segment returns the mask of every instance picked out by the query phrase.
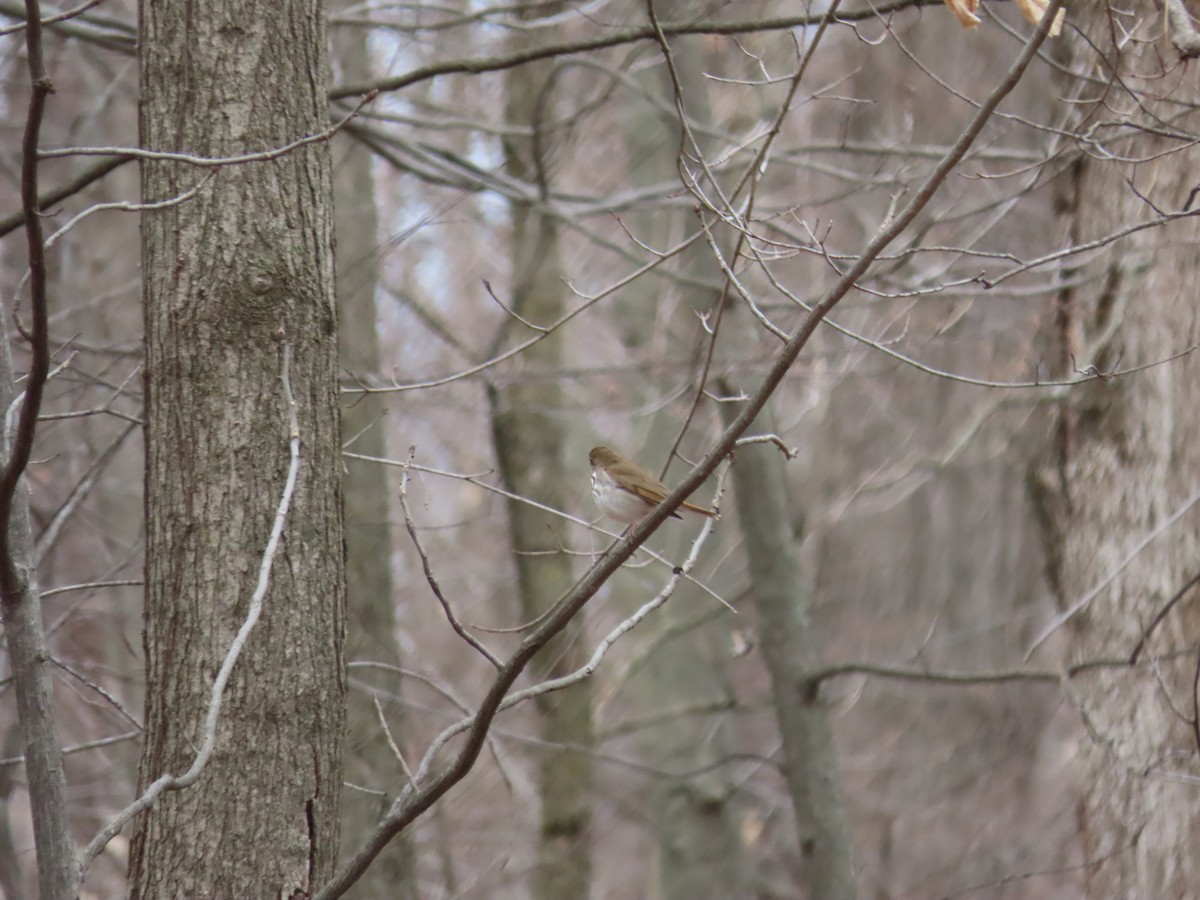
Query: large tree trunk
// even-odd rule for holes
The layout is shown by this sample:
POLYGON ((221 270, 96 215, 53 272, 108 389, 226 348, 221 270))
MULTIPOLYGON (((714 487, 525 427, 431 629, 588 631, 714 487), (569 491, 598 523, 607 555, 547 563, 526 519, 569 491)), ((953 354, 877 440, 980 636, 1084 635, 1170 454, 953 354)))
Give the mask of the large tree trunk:
MULTIPOLYGON (((143 248, 146 350, 146 631, 147 698, 140 784, 188 768, 200 743, 213 678, 244 619, 290 465, 288 412, 280 377, 285 348, 291 348, 290 381, 303 451, 291 514, 274 562, 264 611, 229 680, 212 760, 196 785, 164 794, 142 818, 131 849, 131 896, 285 897, 310 892, 331 874, 336 858, 345 696, 342 651, 345 601, 341 517, 331 170, 327 143, 314 143, 272 160, 225 168, 195 199, 144 215, 143 248)), ((327 123, 325 31, 321 4, 308 0, 263 4, 143 0, 140 25, 142 145, 148 149, 215 156, 267 150, 325 129, 327 123)), ((143 163, 144 199, 159 202, 193 186, 204 171, 166 160, 143 163)))
MULTIPOLYGON (((1195 449, 1200 423, 1200 358, 1193 354, 1131 376, 1093 381, 1070 392, 1060 409, 1052 453, 1034 473, 1035 494, 1044 514, 1052 582, 1064 609, 1095 593, 1071 625, 1072 654, 1076 659, 1128 656, 1157 612, 1200 567, 1200 517, 1192 505, 1200 488, 1200 458, 1195 449)), ((1200 812, 1194 785, 1171 777, 1196 755, 1195 737, 1179 710, 1191 711, 1198 607, 1192 601, 1183 603, 1151 639, 1145 657, 1193 643, 1190 658, 1161 658, 1135 671, 1105 670, 1071 682, 1086 729, 1079 769, 1088 897, 1115 899, 1193 897, 1200 880, 1200 858, 1193 852, 1200 835, 1200 812)), ((1088 242, 1153 214, 1148 202, 1165 209, 1180 209, 1195 186, 1194 155, 1164 134, 1194 132, 1200 124, 1194 105, 1200 98, 1191 72, 1178 72, 1166 103, 1161 76, 1135 77, 1159 72, 1161 45, 1130 41, 1119 54, 1112 46, 1111 11, 1101 5, 1082 14, 1080 24, 1109 58, 1098 68, 1092 47, 1074 44, 1075 66, 1088 72, 1115 69, 1120 77, 1096 108, 1081 108, 1081 115, 1128 121, 1135 129, 1115 128, 1096 137, 1121 136, 1111 151, 1140 165, 1100 159, 1091 145, 1062 184, 1060 194, 1072 243, 1088 242)), ((1062 375, 1093 364, 1100 371, 1164 360, 1200 340, 1195 285, 1200 273, 1200 227, 1191 219, 1127 237, 1069 279, 1086 286, 1062 292, 1052 334, 1062 375)), ((1161 26, 1148 21, 1139 26, 1147 33, 1161 26)))
MULTIPOLYGON (((593 745, 592 684, 587 680, 570 689, 540 698, 541 738, 547 745, 540 767, 540 830, 532 894, 540 900, 582 900, 590 895, 593 762, 588 749, 593 745)), ((557 510, 571 507, 571 497, 586 489, 585 465, 567 466, 564 421, 559 412, 565 405, 560 382, 550 379, 490 391, 494 439, 500 471, 509 490, 557 510)), ((547 325, 562 316, 564 287, 557 221, 528 204, 515 203, 512 212, 512 306, 525 321, 547 325)), ((530 621, 543 615, 573 584, 572 558, 560 550, 567 542, 555 518, 524 503, 508 503, 511 541, 519 582, 523 617, 530 621)), ((536 140, 511 135, 505 140, 506 162, 511 174, 532 183, 548 179, 549 155, 557 150, 554 134, 545 127, 553 120, 554 63, 519 66, 506 79, 507 124, 516 130, 532 130, 536 140)), ((581 615, 535 658, 530 669, 541 679, 559 677, 582 666, 588 651, 581 639, 583 623, 581 615)), ((561 339, 555 334, 524 352, 525 365, 537 370, 553 371, 562 365, 561 339)), ((549 15, 553 10, 542 5, 537 12, 549 15)), ((528 44, 524 36, 515 42, 517 48, 528 44)))

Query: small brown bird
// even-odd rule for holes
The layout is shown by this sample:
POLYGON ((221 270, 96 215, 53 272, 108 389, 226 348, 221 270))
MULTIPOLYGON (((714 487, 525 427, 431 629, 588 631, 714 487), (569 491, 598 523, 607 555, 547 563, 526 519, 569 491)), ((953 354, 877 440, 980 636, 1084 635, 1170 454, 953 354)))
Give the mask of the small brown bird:
MULTIPOLYGON (((597 446, 590 451, 589 458, 592 469, 591 481, 593 494, 599 508, 607 516, 628 526, 639 521, 667 497, 671 490, 648 472, 606 446, 597 446)), ((715 519, 719 518, 719 513, 692 504, 685 501, 680 508, 715 519)), ((671 516, 682 518, 676 511, 671 516)))

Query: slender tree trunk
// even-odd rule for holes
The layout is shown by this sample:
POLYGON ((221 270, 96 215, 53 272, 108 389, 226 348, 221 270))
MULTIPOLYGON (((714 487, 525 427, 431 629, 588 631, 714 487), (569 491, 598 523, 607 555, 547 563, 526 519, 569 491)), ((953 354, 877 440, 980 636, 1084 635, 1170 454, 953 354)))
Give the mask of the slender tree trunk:
MULTIPOLYGON (((592 690, 590 679, 565 691, 540 698, 541 738, 548 746, 540 768, 540 831, 532 894, 540 900, 582 900, 591 894, 592 761, 589 751, 593 743, 592 690)), ((558 381, 546 380, 490 391, 495 448, 507 489, 553 508, 566 509, 586 486, 585 465, 568 465, 563 420, 557 413, 565 405, 558 381)), ((556 222, 530 205, 514 204, 512 214, 513 306, 519 316, 536 324, 548 324, 563 315, 565 290, 556 222)), ((509 502, 510 533, 525 619, 541 617, 570 587, 574 580, 571 558, 559 552, 566 542, 557 532, 558 520, 526 504, 509 502)), ((516 67, 506 78, 507 121, 511 127, 533 130, 534 139, 511 136, 504 142, 509 173, 535 184, 549 179, 550 154, 563 150, 555 145, 556 135, 546 127, 553 118, 554 63, 516 67)), ((538 679, 554 678, 576 669, 586 660, 586 649, 580 639, 584 623, 579 616, 530 665, 538 679)), ((562 364, 562 343, 556 334, 525 352, 525 365, 535 369, 557 370, 562 364)), ((544 5, 537 10, 542 16, 552 12, 544 5)))
MULTIPOLYGON (((348 614, 347 657, 400 665, 392 566, 391 498, 385 469, 378 465, 347 458, 343 476, 348 614)), ((380 352, 376 303, 379 267, 378 218, 370 152, 353 138, 340 136, 334 141, 339 353, 341 367, 361 377, 378 372, 380 352)), ((384 792, 396 790, 398 765, 379 722, 372 696, 378 696, 394 739, 403 747, 404 728, 398 675, 356 669, 355 678, 379 690, 352 688, 348 696, 345 781, 384 792)), ((417 897, 413 834, 409 830, 396 839, 387 853, 380 856, 351 892, 352 896, 413 900, 417 897)), ((355 396, 340 410, 343 439, 353 452, 379 458, 387 456, 385 405, 378 395, 355 396)), ((351 852, 363 842, 393 797, 374 796, 350 789, 343 794, 342 844, 351 852)), ((342 82, 363 83, 371 77, 370 55, 364 28, 342 28, 334 32, 332 43, 342 82)))
MULTIPOLYGON (((285 348, 291 348, 290 378, 303 453, 292 508, 274 563, 263 613, 228 681, 213 759, 194 786, 164 794, 139 822, 131 853, 130 892, 136 898, 301 896, 328 878, 336 862, 345 692, 342 654, 345 598, 341 519, 331 168, 327 143, 314 143, 274 159, 226 168, 192 200, 144 215, 143 253, 146 348, 146 630, 147 698, 140 784, 187 769, 200 742, 213 678, 245 617, 289 468, 289 415, 279 379, 285 348)), ((325 30, 321 3, 307 0, 251 5, 214 0, 189 3, 143 0, 140 19, 142 144, 148 149, 214 156, 269 150, 327 127, 325 30)), ((205 170, 168 161, 142 163, 144 200, 163 201, 195 185, 205 170)))
MULTIPOLYGON (((1200 457, 1195 448, 1200 425, 1200 359, 1192 354, 1128 377, 1094 380, 1070 393, 1059 410, 1051 453, 1033 472, 1034 493, 1043 515, 1052 583, 1064 609, 1095 592, 1069 629, 1075 658, 1128 656, 1157 612, 1200 568, 1200 512, 1200 457)), ((1179 709, 1192 710, 1198 609, 1193 598, 1178 606, 1150 640, 1142 659, 1190 645, 1188 659, 1164 657, 1135 671, 1109 669, 1073 682, 1074 701, 1086 727, 1079 772, 1087 893, 1093 899, 1193 897, 1200 882, 1200 810, 1193 785, 1170 776, 1197 753, 1194 734, 1179 709)), ((1079 112, 1154 130, 1155 135, 1123 127, 1115 156, 1101 159, 1090 146, 1061 186, 1061 200, 1073 244, 1087 242, 1147 216, 1149 202, 1163 209, 1181 209, 1196 185, 1193 161, 1166 132, 1193 132, 1200 123, 1194 105, 1200 98, 1193 78, 1183 77, 1162 102, 1161 43, 1125 42, 1120 52, 1112 48, 1112 12, 1103 6, 1081 10, 1078 21, 1094 44, 1073 44, 1076 67, 1120 74, 1098 108, 1081 107, 1079 112), (1105 66, 1096 66, 1094 46, 1106 51, 1105 66)), ((1124 238, 1092 263, 1089 272, 1064 276, 1088 287, 1063 290, 1050 334, 1063 375, 1093 364, 1098 371, 1164 360, 1200 340, 1194 285, 1200 276, 1200 227, 1191 219, 1124 238)))
POLYGON ((39 895, 45 900, 68 900, 78 894, 78 867, 72 842, 62 752, 55 726, 48 652, 42 622, 42 608, 33 549, 28 486, 24 473, 31 457, 42 395, 49 368, 47 271, 40 215, 37 153, 47 96, 54 90, 44 66, 39 5, 27 5, 30 21, 25 30, 27 65, 31 90, 24 121, 20 184, 30 281, 30 366, 19 393, 7 333, 0 334, 0 408, 7 412, 0 440, 0 468, 3 494, 0 535, 0 611, 25 760, 24 765, 37 861, 39 895))
MULTIPOLYGON (((74 848, 71 843, 66 786, 61 750, 54 726, 51 681, 47 667, 49 663, 43 629, 39 587, 32 559, 32 538, 27 484, 23 476, 16 487, 10 522, 8 544, 20 582, 17 591, 5 591, 0 604, 21 732, 27 785, 33 817, 35 844, 38 856, 39 892, 47 900, 65 900, 76 895, 78 889, 74 848)), ((6 339, 0 347, 0 409, 10 409, 14 398, 12 364, 6 339)), ((11 451, 6 440, 4 459, 11 451)))
MULTIPOLYGON (((809 897, 848 900, 857 896, 846 812, 841 794, 836 751, 825 702, 818 684, 813 684, 806 673, 821 663, 818 645, 809 620, 808 579, 801 570, 796 554, 798 540, 793 530, 790 494, 783 459, 777 447, 766 443, 739 449, 732 474, 739 524, 744 540, 752 595, 758 615, 758 643, 770 675, 775 713, 782 741, 782 765, 793 810, 809 897)), ((775 421, 768 409, 756 422, 753 432, 774 433, 775 421)), ((727 423, 738 415, 735 406, 726 403, 721 410, 727 423)))

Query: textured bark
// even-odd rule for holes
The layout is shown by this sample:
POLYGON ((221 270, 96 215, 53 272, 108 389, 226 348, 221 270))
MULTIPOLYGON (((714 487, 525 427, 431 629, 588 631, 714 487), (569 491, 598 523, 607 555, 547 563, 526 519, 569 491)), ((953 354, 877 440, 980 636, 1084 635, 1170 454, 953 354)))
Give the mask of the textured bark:
MULTIPOLYGON (((1200 557, 1200 516, 1193 507, 1171 526, 1167 522, 1200 492, 1200 459, 1195 448, 1200 419, 1200 360, 1194 354, 1133 376, 1092 382, 1071 392, 1060 409, 1051 454, 1032 474, 1051 558, 1050 579, 1063 605, 1069 607, 1119 571, 1072 622, 1072 655, 1077 658, 1128 655, 1157 611, 1196 572, 1200 557)), ((1107 670, 1074 684, 1075 699, 1089 733, 1082 745, 1079 776, 1089 898, 1191 897, 1200 881, 1200 859, 1193 851, 1200 836, 1200 811, 1193 786, 1168 777, 1182 768, 1194 769, 1195 738, 1178 710, 1191 711, 1197 610, 1194 600, 1180 605, 1149 643, 1148 655, 1192 644, 1191 659, 1164 659, 1134 672, 1107 670)), ((1120 83, 1104 94, 1103 107, 1079 107, 1080 113, 1157 129, 1154 136, 1120 128, 1119 155, 1147 162, 1130 164, 1096 158, 1091 147, 1061 186, 1060 197, 1073 243, 1089 241, 1148 215, 1146 196, 1160 208, 1179 209, 1196 184, 1190 153, 1161 154, 1180 145, 1164 136, 1162 115, 1171 122, 1170 131, 1194 132, 1200 124, 1194 105, 1200 97, 1189 72, 1164 91, 1157 44, 1129 41, 1121 54, 1113 49, 1110 10, 1098 5, 1081 11, 1078 22, 1107 58, 1097 67, 1094 51, 1081 42, 1072 44, 1074 65, 1089 72, 1120 72, 1120 83), (1142 92, 1136 101, 1124 89, 1142 92)), ((1061 373, 1092 364, 1100 371, 1164 359, 1197 342, 1200 332, 1194 287, 1200 274, 1200 227, 1191 219, 1125 238, 1089 265, 1087 286, 1061 294, 1049 336, 1057 350, 1061 373)), ((1121 28, 1159 28, 1149 21, 1121 28)))
MULTIPOLYGON (((400 659, 391 557, 390 494, 385 470, 377 465, 346 458, 343 482, 345 518, 348 626, 347 657, 399 665, 400 659)), ((369 150, 348 136, 335 138, 335 189, 340 366, 359 377, 378 372, 380 352, 376 304, 378 277, 378 218, 369 150)), ((392 790, 402 777, 378 719, 370 691, 355 689, 348 694, 345 781, 382 791, 392 790)), ((400 900, 417 897, 413 837, 406 832, 375 862, 349 895, 364 897, 388 896, 400 900)), ((342 435, 351 451, 378 458, 386 457, 385 404, 378 395, 354 396, 341 410, 342 435)), ((343 796, 342 845, 354 851, 375 826, 390 799, 348 789, 343 796)), ((364 28, 337 29, 332 40, 340 81, 362 83, 371 76, 370 56, 364 28)), ((401 690, 398 676, 359 669, 356 678, 376 687, 394 739, 404 747, 403 709, 395 700, 401 690)))
MULTIPOLYGON (((291 346, 291 378, 303 451, 292 511, 274 565, 263 614, 228 682, 213 760, 194 787, 164 794, 139 823, 131 854, 130 890, 133 897, 300 896, 327 878, 336 861, 345 693, 342 652, 345 602, 341 519, 331 167, 326 143, 306 146, 274 160, 226 168, 193 201, 145 214, 142 239, 146 345, 146 632, 147 698, 140 784, 186 769, 195 754, 213 677, 245 615, 288 468, 288 419, 280 382, 283 345, 291 346)), ((270 149, 325 128, 326 35, 321 5, 311 0, 251 6, 217 0, 189 3, 143 0, 140 19, 142 144, 149 149, 218 156, 270 149)), ((194 168, 162 160, 142 164, 145 200, 160 201, 193 186, 200 173, 194 168)))
MULTIPOLYGON (((840 790, 836 752, 825 699, 806 674, 821 663, 809 616, 808 582, 795 555, 798 542, 792 526, 791 503, 783 457, 774 445, 751 445, 739 450, 732 474, 739 522, 744 541, 752 596, 758 616, 758 642, 771 679, 773 704, 782 742, 782 766, 795 819, 809 897, 848 900, 857 896, 846 811, 840 790)), ((776 433, 774 417, 768 412, 760 416, 752 430, 761 433, 776 433)), ((727 423, 736 417, 737 409, 727 403, 722 410, 727 423)))
MULTIPOLYGON (((541 900, 572 900, 589 896, 591 879, 592 760, 589 752, 593 739, 591 680, 539 699, 541 738, 548 746, 540 766, 540 831, 532 894, 541 900)), ((555 413, 565 405, 559 382, 549 379, 491 391, 494 442, 501 473, 508 490, 553 508, 566 509, 579 489, 582 467, 567 466, 563 418, 555 413)), ((545 325, 562 316, 564 288, 557 223, 528 205, 515 204, 512 211, 513 308, 526 321, 545 325)), ((524 619, 537 619, 567 592, 574 580, 571 557, 558 552, 565 543, 556 518, 523 503, 509 502, 510 532, 524 619)), ((548 177, 549 153, 555 149, 556 136, 543 127, 553 117, 554 63, 515 68, 506 79, 508 125, 533 130, 536 139, 506 138, 505 147, 508 171, 523 180, 540 183, 548 177)), ((586 659, 580 616, 536 657, 530 667, 538 679, 558 677, 579 667, 586 659)), ((561 366, 562 346, 556 335, 527 350, 523 358, 529 368, 553 370, 561 366)), ((537 13, 550 13, 543 5, 537 13)))

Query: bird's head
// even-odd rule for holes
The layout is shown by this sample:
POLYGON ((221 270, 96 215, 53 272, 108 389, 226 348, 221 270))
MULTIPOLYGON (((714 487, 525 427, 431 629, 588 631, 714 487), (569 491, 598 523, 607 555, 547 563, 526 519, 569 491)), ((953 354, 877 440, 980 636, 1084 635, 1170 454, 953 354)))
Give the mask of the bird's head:
POLYGON ((620 461, 621 457, 613 450, 605 446, 601 445, 593 448, 589 454, 589 462, 592 467, 608 467, 613 465, 620 461))

